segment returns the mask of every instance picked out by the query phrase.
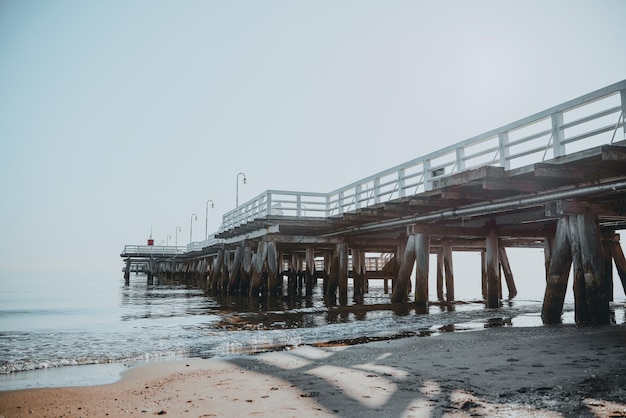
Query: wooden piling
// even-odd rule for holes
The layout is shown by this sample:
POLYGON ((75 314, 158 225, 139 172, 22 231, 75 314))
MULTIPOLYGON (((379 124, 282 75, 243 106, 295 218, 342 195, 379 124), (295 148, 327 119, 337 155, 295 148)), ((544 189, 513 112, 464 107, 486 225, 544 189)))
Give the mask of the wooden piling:
POLYGON ((606 324, 610 323, 609 294, 608 287, 608 276, 604 270, 604 259, 602 253, 601 235, 599 227, 597 223, 597 218, 593 215, 584 214, 586 215, 577 215, 578 224, 581 240, 581 248, 583 268, 585 280, 585 294, 590 315, 590 322, 594 324, 606 324))
POLYGON ((210 276, 210 287, 212 291, 217 292, 219 291, 219 284, 221 281, 222 269, 222 265, 224 261, 224 250, 219 248, 217 255, 213 260, 212 273, 210 276))
POLYGON ((428 306, 428 283, 429 261, 430 253, 429 236, 423 233, 419 233, 415 235, 416 280, 415 293, 415 306, 424 308, 428 306))
POLYGON ((481 258, 481 283, 482 295, 484 300, 487 300, 488 295, 487 288, 487 278, 486 257, 486 251, 482 250, 480 254, 481 258))
POLYGON ((487 308, 498 308, 500 303, 499 298, 499 268, 498 245, 498 239, 495 230, 491 229, 487 235, 486 240, 486 252, 485 265, 487 277, 487 308))
POLYGON ((610 244, 610 249, 616 269, 620 278, 624 292, 626 293, 626 259, 624 255, 623 251, 619 242, 619 235, 616 235, 614 239, 610 244))
POLYGON ((306 270, 305 275, 306 273, 305 279, 306 295, 307 297, 312 296, 314 284, 315 276, 315 267, 314 248, 309 246, 306 250, 306 270))
POLYGON ((570 249, 569 228, 569 221, 567 217, 563 217, 558 220, 554 244, 551 253, 550 261, 544 298, 542 309, 542 320, 544 324, 548 324, 561 323, 561 317, 566 291, 568 278, 572 262, 572 258, 570 249))
POLYGON ((590 320, 590 314, 586 303, 585 282, 582 259, 581 241, 578 222, 576 216, 568 218, 569 230, 569 238, 572 263, 573 289, 575 301, 575 323, 588 323, 590 320))
POLYGON ((242 241, 242 244, 236 248, 234 256, 233 262, 229 269, 230 281, 229 279, 227 293, 230 294, 239 294, 241 289, 241 275, 240 273, 242 264, 244 249, 244 244, 242 241))
POLYGON ((443 250, 441 249, 437 251, 436 257, 437 263, 436 273, 437 293, 437 299, 442 302, 444 298, 444 293, 443 289, 444 283, 444 269, 443 250))
POLYGON ((126 259, 125 269, 124 274, 125 286, 129 286, 130 282, 130 275, 131 265, 131 261, 130 257, 126 259))
POLYGON ((343 306, 348 304, 348 273, 349 269, 348 262, 348 246, 344 243, 336 245, 338 246, 337 251, 339 254, 339 270, 338 274, 339 296, 339 304, 343 306))
POLYGON ((452 249, 451 245, 447 244, 443 246, 443 260, 445 276, 446 298, 447 302, 451 302, 455 300, 454 287, 453 258, 452 257, 452 249))
POLYGON ((277 251, 275 242, 269 242, 266 244, 267 248, 267 255, 268 277, 268 285, 269 295, 276 296, 280 294, 279 289, 279 284, 278 279, 279 269, 277 251))
POLYGON ((613 290, 614 286, 614 281, 612 265, 613 265, 613 258, 611 253, 610 242, 610 238, 604 238, 603 236, 601 249, 604 263, 603 270, 606 277, 606 284, 608 295, 609 301, 612 302, 614 301, 614 294, 613 290))
POLYGON ((258 297, 260 293, 261 284, 263 273, 263 267, 265 259, 267 256, 267 249, 265 241, 260 241, 257 246, 257 251, 253 255, 251 261, 252 272, 251 273, 250 296, 258 297))
POLYGON ((501 246, 499 250, 500 262, 501 267, 504 275, 508 290, 508 298, 513 299, 517 295, 517 291, 515 283, 507 253, 505 247, 501 246))
POLYGON ((241 295, 249 295, 250 288, 250 284, 252 269, 252 248, 248 245, 244 245, 244 249, 242 259, 241 277, 240 284, 240 291, 241 295))
POLYGON ((339 266, 340 266, 338 249, 336 248, 332 255, 329 256, 330 260, 329 267, 327 270, 328 274, 328 277, 326 281, 326 290, 325 294, 328 302, 332 305, 334 305, 336 301, 337 295, 337 291, 339 280, 339 266))
POLYGON ((399 303, 406 302, 407 296, 408 283, 415 263, 416 255, 416 244, 415 235, 409 235, 407 238, 404 254, 401 261, 399 270, 392 290, 391 303, 399 303))
POLYGON ((362 303, 364 299, 364 289, 365 285, 364 281, 365 277, 365 262, 364 258, 365 254, 363 250, 357 249, 352 249, 352 263, 353 279, 354 289, 353 300, 358 303, 362 303))

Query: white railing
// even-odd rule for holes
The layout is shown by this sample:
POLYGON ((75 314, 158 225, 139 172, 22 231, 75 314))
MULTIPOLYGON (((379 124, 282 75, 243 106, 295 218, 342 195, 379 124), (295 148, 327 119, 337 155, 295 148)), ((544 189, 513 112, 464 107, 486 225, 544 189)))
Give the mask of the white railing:
POLYGON ((126 245, 123 251, 122 256, 129 255, 141 255, 139 256, 147 255, 145 256, 154 255, 169 255, 173 256, 175 255, 184 253, 187 247, 181 246, 159 246, 137 245, 126 245))
POLYGON ((192 242, 186 246, 186 252, 200 251, 204 248, 223 243, 224 239, 215 238, 215 235, 211 235, 208 239, 198 242, 192 242))
POLYGON ((488 165, 502 167, 509 170, 529 165, 626 138, 624 119, 626 115, 626 80, 620 82, 509 124, 391 168, 328 193, 315 193, 268 190, 224 215, 219 232, 226 231, 257 219, 269 216, 326 217, 339 215, 373 205, 409 196, 432 189, 434 180, 470 169, 488 165))

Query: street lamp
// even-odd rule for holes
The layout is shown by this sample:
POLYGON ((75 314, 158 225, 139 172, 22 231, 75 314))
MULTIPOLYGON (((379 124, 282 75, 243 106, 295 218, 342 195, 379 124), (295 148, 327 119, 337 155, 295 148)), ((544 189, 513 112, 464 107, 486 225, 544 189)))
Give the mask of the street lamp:
POLYGON ((243 176, 243 184, 246 184, 246 176, 243 172, 239 172, 237 175, 236 190, 236 207, 240 206, 239 205, 238 200, 239 180, 239 176, 243 176))
POLYGON ((197 222, 197 216, 194 212, 191 216, 190 225, 190 244, 192 241, 192 231, 194 217, 197 222))
POLYGON ((206 205, 206 209, 205 234, 205 242, 208 238, 208 219, 209 201, 211 204, 211 208, 214 208, 214 202, 211 200, 207 200, 206 205))
POLYGON ((177 247, 177 235, 179 231, 182 231, 181 227, 176 227, 175 238, 175 247, 177 247))
POLYGON ((166 246, 170 245, 169 244, 169 239, 171 239, 171 235, 168 234, 166 238, 166 246))

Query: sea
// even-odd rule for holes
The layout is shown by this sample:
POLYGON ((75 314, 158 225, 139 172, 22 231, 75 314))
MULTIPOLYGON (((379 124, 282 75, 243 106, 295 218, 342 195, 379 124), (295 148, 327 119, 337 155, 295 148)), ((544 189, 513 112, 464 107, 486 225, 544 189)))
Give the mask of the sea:
MULTIPOLYGON (((392 306, 381 281, 371 281, 368 292, 362 305, 350 300, 347 306, 330 305, 324 301, 320 282, 311 297, 285 296, 266 299, 229 296, 209 296, 199 289, 181 284, 149 284, 145 275, 132 273, 129 286, 124 284, 122 271, 106 272, 0 271, 0 391, 31 388, 96 385, 116 382, 125 370, 143 364, 194 357, 207 358, 259 352, 322 342, 354 342, 411 336, 429 337, 445 332, 467 332, 494 326, 542 326, 540 315, 544 287, 524 285, 524 280, 518 281, 521 295, 512 300, 504 300, 501 308, 487 309, 481 299, 479 283, 466 292, 461 287, 456 294, 457 302, 451 305, 437 303, 436 295, 430 295, 431 304, 427 311, 417 311, 411 303, 392 306)), ((616 283, 616 298, 611 305, 615 323, 624 323, 626 298, 616 283)), ((573 299, 569 292, 562 317, 564 324, 574 324, 573 299)), ((456 273, 455 282, 463 282, 463 274, 456 273)))

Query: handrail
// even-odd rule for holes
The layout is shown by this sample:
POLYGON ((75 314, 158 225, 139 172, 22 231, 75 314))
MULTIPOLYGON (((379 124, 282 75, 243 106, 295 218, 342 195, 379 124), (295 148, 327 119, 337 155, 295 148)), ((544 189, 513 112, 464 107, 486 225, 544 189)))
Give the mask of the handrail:
POLYGON ((267 190, 256 197, 223 215, 223 221, 218 232, 224 232, 258 219, 270 216, 299 217, 331 217, 370 206, 431 190, 434 180, 473 168, 486 165, 498 166, 510 170, 595 146, 612 143, 616 132, 620 129, 625 130, 624 115, 626 111, 626 80, 617 83, 587 94, 532 115, 390 168, 327 193, 318 193, 272 190, 267 190))
POLYGON ((143 256, 156 255, 169 255, 173 256, 184 253, 187 247, 181 246, 164 246, 142 245, 126 245, 121 255, 124 256, 139 255, 143 256))

